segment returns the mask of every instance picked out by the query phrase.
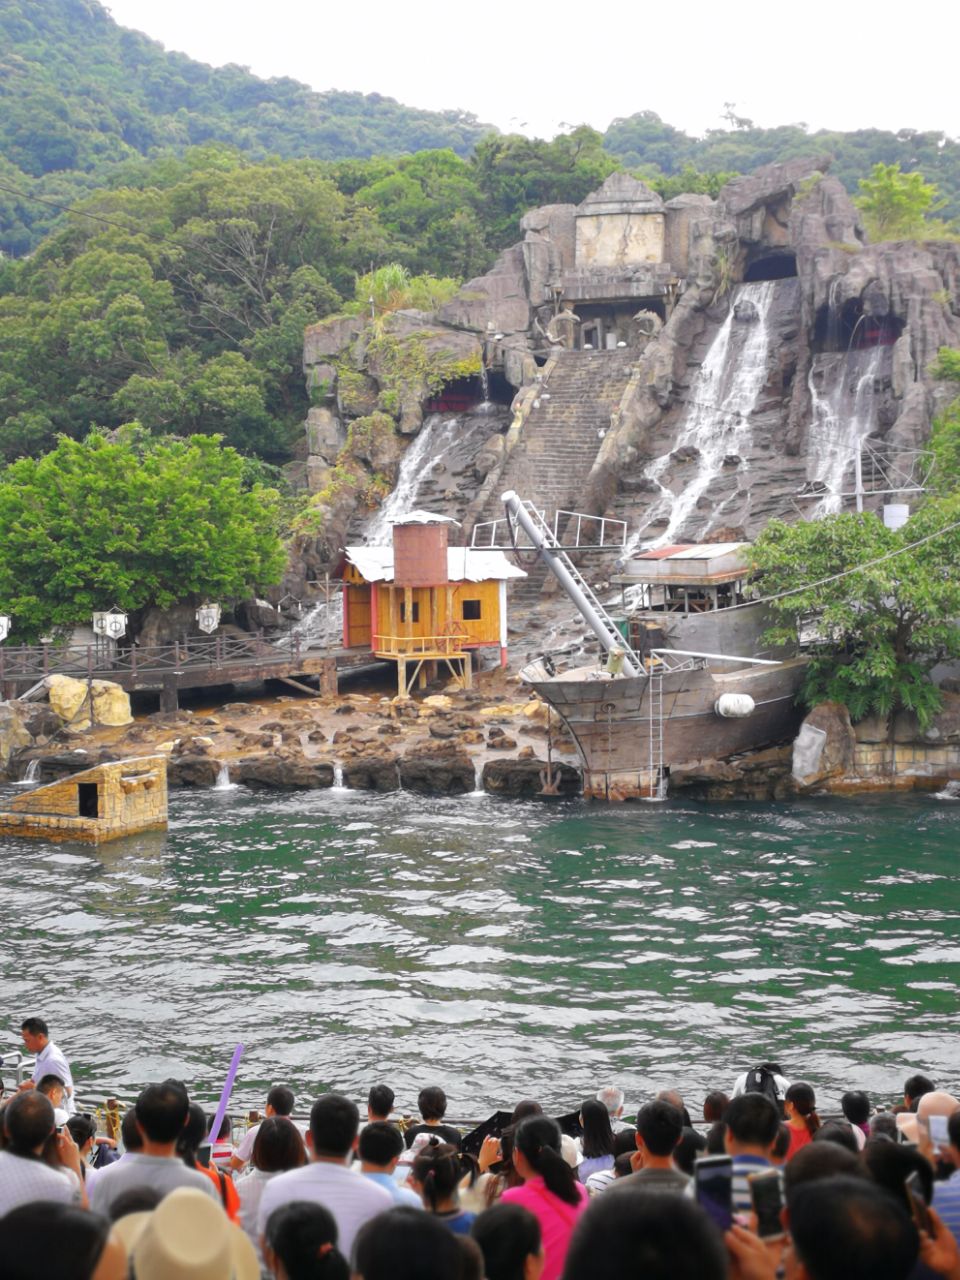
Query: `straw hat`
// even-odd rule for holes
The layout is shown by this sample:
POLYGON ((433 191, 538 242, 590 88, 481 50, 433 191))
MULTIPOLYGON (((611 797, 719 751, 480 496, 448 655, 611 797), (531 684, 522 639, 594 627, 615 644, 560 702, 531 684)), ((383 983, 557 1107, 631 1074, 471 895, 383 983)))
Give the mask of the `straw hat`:
POLYGON ((198 1189, 182 1187, 170 1192, 153 1211, 126 1215, 114 1225, 113 1234, 121 1239, 134 1266, 137 1280, 260 1280, 260 1269, 254 1248, 244 1233, 230 1222, 216 1200, 198 1189))
POLYGON ((897 1115, 896 1124, 906 1142, 915 1142, 919 1140, 921 1122, 932 1115, 949 1116, 960 1107, 960 1102, 952 1095, 940 1089, 920 1096, 916 1113, 902 1113, 897 1115))

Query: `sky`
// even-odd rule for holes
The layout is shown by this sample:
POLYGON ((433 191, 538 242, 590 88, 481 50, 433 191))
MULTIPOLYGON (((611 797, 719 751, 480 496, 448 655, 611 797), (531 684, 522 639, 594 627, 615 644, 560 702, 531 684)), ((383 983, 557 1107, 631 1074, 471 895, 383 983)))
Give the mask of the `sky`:
POLYGON ((116 20, 198 60, 217 65, 236 62, 262 77, 288 76, 317 88, 380 93, 417 108, 466 110, 503 130, 550 138, 565 126, 587 123, 603 131, 613 119, 648 109, 693 135, 721 126, 725 103, 734 103, 736 114, 763 126, 804 122, 812 129, 908 128, 941 131, 960 138, 960 101, 950 63, 959 24, 952 0, 913 0, 905 11, 886 0, 856 6, 846 0, 814 0, 789 6, 746 0, 724 5, 712 0, 671 0, 660 6, 639 2, 483 0, 468 5, 456 0, 337 0, 268 0, 104 0, 116 20))

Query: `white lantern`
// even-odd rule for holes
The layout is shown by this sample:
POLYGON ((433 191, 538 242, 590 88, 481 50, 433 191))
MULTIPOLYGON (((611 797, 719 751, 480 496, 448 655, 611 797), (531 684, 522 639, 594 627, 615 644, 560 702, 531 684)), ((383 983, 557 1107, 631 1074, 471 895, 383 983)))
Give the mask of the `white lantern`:
POLYGON ((217 603, 206 602, 196 610, 196 621, 201 631, 209 634, 216 630, 219 625, 221 614, 221 606, 217 603))
POLYGON ((114 605, 109 611, 102 611, 93 613, 93 630, 97 636, 108 638, 115 641, 120 639, 127 631, 128 616, 114 605))
POLYGON ((8 616, 0 614, 0 643, 2 643, 8 636, 10 629, 10 619, 8 616))

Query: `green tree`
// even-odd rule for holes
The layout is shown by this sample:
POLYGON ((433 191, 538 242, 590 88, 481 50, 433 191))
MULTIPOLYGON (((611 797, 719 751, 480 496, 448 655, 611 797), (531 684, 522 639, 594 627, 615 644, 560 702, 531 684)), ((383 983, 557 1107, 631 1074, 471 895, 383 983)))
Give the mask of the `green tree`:
POLYGON ((936 202, 937 190, 935 185, 927 183, 920 172, 902 173, 899 164, 876 163, 869 177, 859 180, 859 197, 854 201, 863 214, 868 233, 874 241, 918 238, 931 229, 928 219, 931 213, 943 207, 943 202, 936 202))
POLYGON ((81 442, 61 438, 54 450, 38 459, 22 458, 0 474, 0 610, 12 615, 18 639, 26 642, 50 631, 65 631, 113 602, 135 616, 152 606, 167 607, 196 595, 225 600, 240 598, 279 580, 286 560, 277 530, 280 498, 276 491, 248 481, 247 461, 215 437, 151 439, 137 424, 129 424, 112 439, 95 432, 81 442))
MULTIPOLYGON (((960 490, 960 396, 951 401, 934 420, 930 440, 930 448, 934 455, 933 483, 937 492, 947 495, 960 490)), ((939 379, 960 383, 960 350, 941 348, 930 372, 939 379)))
POLYGON ((928 677, 937 662, 960 655, 960 553, 960 521, 960 497, 927 502, 900 530, 888 530, 875 514, 843 514, 791 525, 772 520, 753 546, 753 560, 764 596, 791 593, 770 603, 776 622, 766 639, 781 645, 795 641, 800 620, 814 616, 819 639, 812 649, 802 695, 808 706, 827 700, 845 703, 855 721, 871 713, 889 715, 903 708, 915 712, 921 726, 926 726, 941 704, 940 694, 928 677), (912 544, 942 530, 948 530, 917 547, 912 544), (858 568, 887 555, 880 564, 858 568))

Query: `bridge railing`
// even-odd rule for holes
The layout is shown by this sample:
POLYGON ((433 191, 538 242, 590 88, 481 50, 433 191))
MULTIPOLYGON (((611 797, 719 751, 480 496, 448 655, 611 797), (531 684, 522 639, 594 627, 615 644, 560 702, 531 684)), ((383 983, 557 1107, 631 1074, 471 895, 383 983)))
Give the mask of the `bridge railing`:
POLYGON ((194 669, 287 665, 299 661, 301 654, 301 636, 296 636, 290 648, 280 651, 257 635, 243 636, 222 634, 210 637, 194 637, 158 646, 130 646, 124 649, 114 649, 96 645, 56 645, 18 646, 0 645, 0 681, 38 681, 53 673, 83 678, 103 678, 125 683, 148 677, 182 673, 194 669))

